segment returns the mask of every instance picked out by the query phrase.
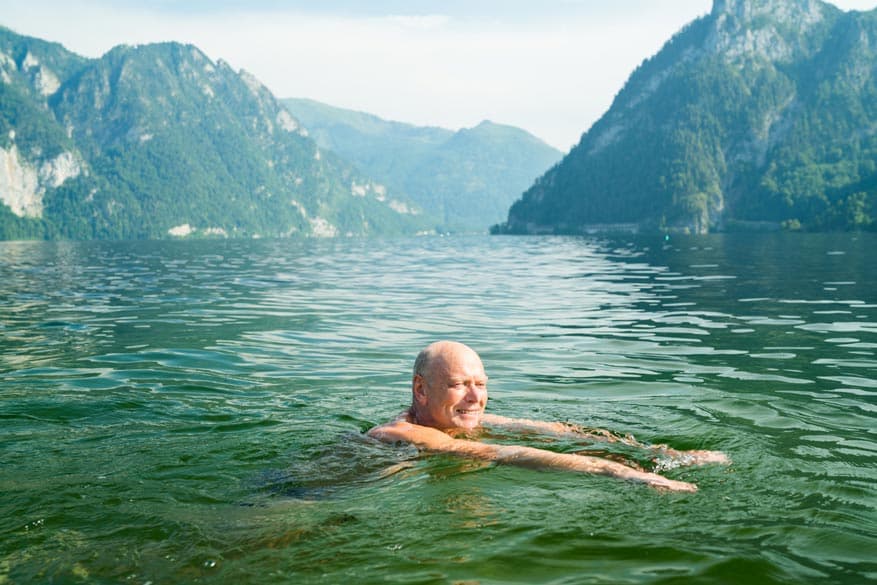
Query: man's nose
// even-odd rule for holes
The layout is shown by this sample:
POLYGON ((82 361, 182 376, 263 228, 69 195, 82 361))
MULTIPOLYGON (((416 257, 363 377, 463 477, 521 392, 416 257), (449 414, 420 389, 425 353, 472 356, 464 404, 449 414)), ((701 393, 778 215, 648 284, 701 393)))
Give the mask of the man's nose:
POLYGON ((466 384, 467 391, 465 398, 471 402, 477 402, 479 399, 479 390, 474 381, 466 384))

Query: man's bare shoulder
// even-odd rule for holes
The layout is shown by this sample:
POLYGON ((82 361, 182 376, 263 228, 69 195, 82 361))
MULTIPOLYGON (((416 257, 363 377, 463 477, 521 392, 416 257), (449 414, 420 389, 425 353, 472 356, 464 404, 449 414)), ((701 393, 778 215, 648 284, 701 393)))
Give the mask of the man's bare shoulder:
POLYGON ((394 421, 375 427, 367 432, 368 436, 388 443, 403 442, 412 443, 418 446, 433 448, 452 440, 449 435, 440 430, 412 423, 400 417, 394 421))
POLYGON ((399 419, 374 427, 367 432, 368 436, 384 441, 389 442, 404 441, 412 434, 414 425, 404 420, 399 419))
POLYGON ((372 428, 366 434, 371 437, 382 441, 389 442, 409 441, 407 437, 411 434, 413 426, 411 412, 407 410, 401 412, 396 418, 389 422, 372 428))

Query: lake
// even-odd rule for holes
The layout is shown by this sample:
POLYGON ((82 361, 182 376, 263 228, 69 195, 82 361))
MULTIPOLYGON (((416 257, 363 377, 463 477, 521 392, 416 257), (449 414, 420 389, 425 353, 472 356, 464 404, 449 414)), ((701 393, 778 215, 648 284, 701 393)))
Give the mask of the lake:
MULTIPOLYGON (((421 583, 492 584, 863 583, 877 579, 877 234, 784 234, 653 237, 449 237, 445 238, 221 241, 0 243, 0 583, 421 583), (687 449, 718 449, 730 454, 733 465, 669 469, 666 476, 698 484, 697 494, 668 493, 610 478, 485 464, 368 441, 361 433, 407 407, 413 357, 430 340, 461 340, 480 352, 491 380, 489 411, 506 416, 568 421, 687 449)), ((569 453, 590 445, 526 436, 497 438, 569 453)), ((613 452, 633 460, 642 454, 613 452)))

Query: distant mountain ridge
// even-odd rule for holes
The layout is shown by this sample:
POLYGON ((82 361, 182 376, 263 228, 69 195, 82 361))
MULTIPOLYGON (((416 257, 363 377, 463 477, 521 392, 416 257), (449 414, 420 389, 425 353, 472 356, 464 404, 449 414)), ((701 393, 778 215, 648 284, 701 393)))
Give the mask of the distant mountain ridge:
POLYGON ((511 208, 506 222, 494 228, 497 233, 578 233, 607 230, 679 230, 699 233, 731 229, 875 229, 877 225, 877 10, 846 13, 819 0, 715 0, 711 13, 686 26, 632 74, 607 113, 583 135, 578 145, 556 166, 539 178, 511 208))
POLYGON ((223 61, 214 62, 194 46, 174 43, 116 47, 99 59, 85 59, 58 45, 0 29, 0 239, 35 238, 156 238, 182 236, 320 236, 413 233, 424 229, 423 218, 416 206, 316 144, 261 83, 246 72, 235 72, 223 61))
POLYGON ((343 109, 309 99, 292 98, 280 100, 302 124, 321 147, 335 152, 354 163, 363 172, 411 198, 433 222, 438 231, 485 231, 493 224, 505 218, 510 205, 533 180, 561 158, 562 153, 522 129, 485 121, 473 128, 456 131, 432 127, 423 127, 385 120, 370 114, 343 109))

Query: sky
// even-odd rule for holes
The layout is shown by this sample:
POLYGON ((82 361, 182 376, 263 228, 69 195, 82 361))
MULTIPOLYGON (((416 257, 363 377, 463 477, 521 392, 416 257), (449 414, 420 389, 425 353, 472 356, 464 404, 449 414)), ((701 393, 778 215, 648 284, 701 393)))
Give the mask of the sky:
MULTIPOLYGON (((0 24, 18 33, 60 43, 70 50, 86 57, 99 57, 115 45, 174 41, 194 44, 211 57, 252 73, 279 98, 305 97, 407 123, 456 129, 475 126, 484 119, 520 127, 565 152, 606 110, 633 70, 689 22, 709 13, 713 0, 320 0, 0 0, 0 24)), ((877 0, 836 0, 831 2, 843 10, 872 10, 877 0)))

